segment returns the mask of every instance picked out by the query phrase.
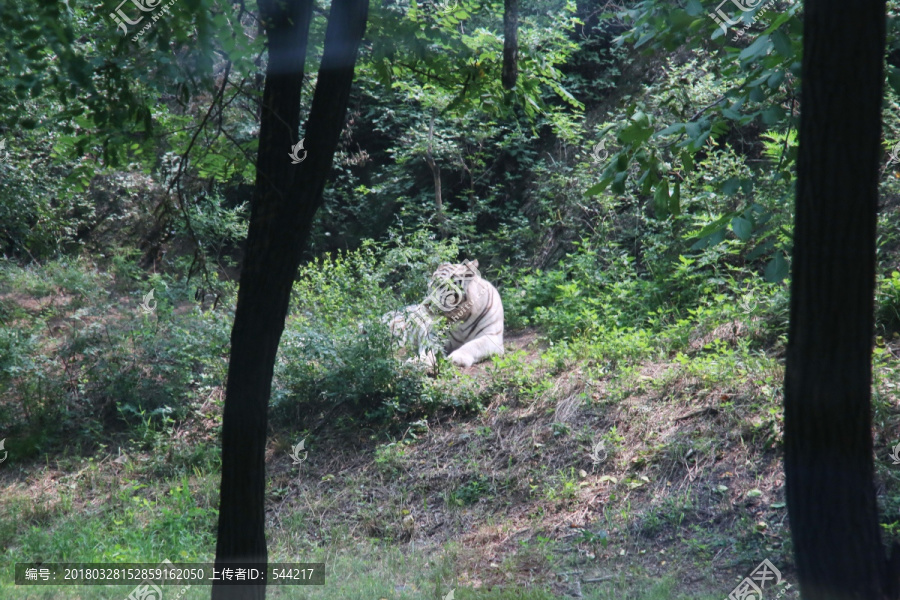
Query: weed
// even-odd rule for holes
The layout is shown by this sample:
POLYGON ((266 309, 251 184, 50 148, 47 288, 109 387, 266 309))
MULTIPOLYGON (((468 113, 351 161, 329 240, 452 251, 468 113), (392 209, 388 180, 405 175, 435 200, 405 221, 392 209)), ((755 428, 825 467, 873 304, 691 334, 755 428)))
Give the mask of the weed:
POLYGON ((489 480, 483 476, 478 476, 457 487, 448 494, 446 500, 448 506, 453 507, 462 507, 474 504, 482 499, 491 497, 492 491, 492 486, 489 480))
POLYGON ((894 270, 890 276, 881 278, 876 289, 876 313, 875 311, 876 324, 889 333, 900 331, 900 272, 894 270))
POLYGON ((375 451, 375 463, 376 469, 384 475, 395 476, 401 473, 406 467, 406 463, 408 451, 404 442, 398 443, 391 443, 378 446, 375 451))

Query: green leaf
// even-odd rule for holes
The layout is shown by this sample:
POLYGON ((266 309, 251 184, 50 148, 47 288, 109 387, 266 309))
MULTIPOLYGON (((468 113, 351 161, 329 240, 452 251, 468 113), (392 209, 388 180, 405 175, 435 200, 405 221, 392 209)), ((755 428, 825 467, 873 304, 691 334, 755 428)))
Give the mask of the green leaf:
POLYGON ((675 133, 682 133, 685 129, 685 125, 682 123, 675 123, 653 134, 653 138, 669 135, 675 133))
POLYGON ((723 183, 720 189, 722 193, 729 196, 734 194, 738 189, 740 185, 740 180, 736 177, 731 177, 723 183))
POLYGON ((627 171, 623 171, 618 173, 617 173, 613 180, 611 188, 612 192, 619 195, 624 194, 625 188, 625 180, 627 176, 627 171))
POLYGON ((767 34, 772 34, 776 31, 780 29, 781 25, 788 21, 789 19, 793 18, 795 10, 789 9, 783 12, 779 13, 775 19, 769 26, 764 33, 767 34))
POLYGON ((712 247, 720 243, 725 239, 726 235, 726 231, 724 228, 719 230, 712 233, 704 240, 705 246, 712 247))
POLYGON ((769 126, 775 125, 777 123, 785 116, 785 110, 780 106, 774 106, 762 111, 762 116, 761 114, 764 123, 769 126))
POLYGON ((704 11, 703 6, 698 0, 688 0, 685 7, 685 11, 688 15, 692 16, 696 16, 704 11))
POLYGON ((636 183, 641 186, 641 195, 649 195, 655 185, 659 183, 659 178, 656 174, 654 169, 650 168, 646 169, 641 177, 636 183))
POLYGON ((732 219, 731 225, 734 232, 740 240, 747 241, 752 236, 753 228, 752 222, 742 217, 739 216, 732 219))
POLYGON ((649 127, 650 123, 650 118, 644 111, 638 110, 632 115, 631 119, 633 122, 643 127, 649 127))
POLYGON ((777 252, 767 266, 764 275, 766 281, 773 283, 779 283, 788 275, 789 271, 788 263, 784 258, 781 252, 777 252))
POLYGON ((663 179, 659 185, 657 185, 654 196, 654 210, 657 218, 663 219, 669 216, 669 193, 667 180, 663 179))
POLYGON ((770 252, 774 248, 775 240, 773 239, 769 239, 762 243, 749 253, 747 254, 746 259, 750 261, 754 260, 759 257, 770 252))
POLYGON ((681 159, 684 169, 689 172, 693 169, 694 163, 692 154, 686 150, 681 152, 681 159))
POLYGON ((765 82, 772 76, 773 72, 772 70, 766 70, 757 79, 750 83, 750 87, 758 87, 761 83, 765 82))
POLYGON ((637 122, 633 122, 628 126, 621 130, 618 137, 619 141, 624 144, 633 143, 641 144, 648 139, 653 133, 653 129, 637 122))
POLYGON ((584 108, 583 104, 578 101, 571 93, 561 86, 557 85, 551 85, 555 91, 574 107, 582 109, 584 108))
POLYGON ((633 47, 637 48, 641 46, 655 37, 655 32, 650 32, 644 34, 633 47))
POLYGON ((767 82, 768 87, 773 90, 777 90, 780 86, 784 79, 784 71, 778 68, 772 75, 767 82))
POLYGON ((751 60, 763 55, 768 51, 769 45, 769 35, 760 35, 751 45, 746 48, 738 55, 741 60, 751 60))
POLYGON ((679 215, 681 211, 680 200, 680 181, 676 181, 673 193, 669 199, 668 208, 669 212, 674 215, 679 215))
MULTIPOLYGON (((691 33, 695 33, 702 28, 708 25, 708 18, 700 18, 695 20, 694 20, 688 28, 691 33)), ((718 32, 721 33, 721 31, 718 32)))
POLYGON ((786 58, 792 58, 794 53, 793 47, 789 38, 782 30, 776 30, 771 34, 771 38, 775 51, 777 52, 786 58))
POLYGON ((685 129, 687 134, 692 140, 696 140, 700 135, 700 125, 695 122, 690 122, 685 124, 685 129))
POLYGON ((739 213, 736 212, 731 212, 725 214, 703 227, 697 235, 698 238, 703 238, 715 232, 721 231, 725 228, 727 223, 735 216, 739 213))
POLYGON ((612 181, 612 178, 604 178, 603 180, 587 189, 584 194, 586 196, 594 196, 599 194, 603 192, 609 185, 612 181))

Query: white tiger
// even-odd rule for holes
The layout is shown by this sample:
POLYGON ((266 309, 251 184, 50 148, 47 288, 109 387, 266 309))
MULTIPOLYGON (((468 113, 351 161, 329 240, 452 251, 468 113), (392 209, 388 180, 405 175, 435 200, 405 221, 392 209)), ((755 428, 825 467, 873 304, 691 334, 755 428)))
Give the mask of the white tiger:
POLYGON ((388 312, 382 318, 382 322, 387 325, 391 333, 398 341, 398 345, 402 348, 414 348, 417 356, 409 357, 408 361, 420 361, 430 366, 434 366, 436 362, 435 349, 439 347, 433 328, 433 319, 424 305, 420 304, 406 306, 404 309, 388 312))
POLYGON ((449 335, 444 346, 449 360, 459 367, 468 367, 492 355, 504 353, 503 344, 504 322, 503 306, 499 293, 493 285, 481 277, 477 260, 455 264, 445 263, 440 265, 429 281, 429 292, 423 304, 432 316, 443 316, 450 321, 449 335))

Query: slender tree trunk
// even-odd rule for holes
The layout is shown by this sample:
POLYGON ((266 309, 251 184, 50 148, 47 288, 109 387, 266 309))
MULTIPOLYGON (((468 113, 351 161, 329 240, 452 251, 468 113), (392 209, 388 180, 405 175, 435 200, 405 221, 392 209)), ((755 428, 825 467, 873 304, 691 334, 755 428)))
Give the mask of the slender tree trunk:
POLYGON ((446 216, 444 212, 442 198, 442 186, 441 181, 440 168, 434 159, 432 153, 434 116, 432 116, 430 123, 429 136, 425 159, 432 172, 434 182, 435 196, 435 203, 436 217, 441 238, 443 239, 447 238, 446 216))
MULTIPOLYGON (((369 0, 333 0, 326 33, 324 53, 306 131, 307 159, 296 166, 287 155, 298 133, 301 86, 312 0, 268 0, 259 4, 268 35, 269 49, 257 165, 257 178, 232 334, 222 433, 222 475, 216 563, 218 568, 232 562, 267 564, 265 532, 265 448, 268 404, 276 355, 287 312, 291 289, 302 251, 308 241, 313 216, 322 201, 322 194, 345 118, 358 48, 365 30, 369 0)), ((265 586, 228 586, 217 584, 212 589, 213 600, 264 599, 265 586)))
POLYGON ((518 72, 517 61, 517 53, 518 45, 517 41, 518 19, 518 0, 504 0, 504 37, 503 60, 501 79, 504 89, 512 89, 516 84, 518 72))
POLYGON ((897 573, 890 575, 881 544, 875 495, 870 401, 876 221, 885 35, 885 0, 849 3, 838 0, 809 0, 805 1, 801 116, 789 336, 785 382, 785 462, 787 501, 801 593, 804 599, 854 599, 881 600, 892 596, 897 573))

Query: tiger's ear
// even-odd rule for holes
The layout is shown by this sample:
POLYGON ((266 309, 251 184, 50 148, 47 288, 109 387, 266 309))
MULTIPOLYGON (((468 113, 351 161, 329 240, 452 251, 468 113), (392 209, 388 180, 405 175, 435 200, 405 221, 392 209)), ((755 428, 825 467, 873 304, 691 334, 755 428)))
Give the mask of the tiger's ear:
POLYGON ((479 263, 477 259, 476 259, 472 261, 469 261, 469 263, 472 267, 477 269, 479 267, 479 263))

